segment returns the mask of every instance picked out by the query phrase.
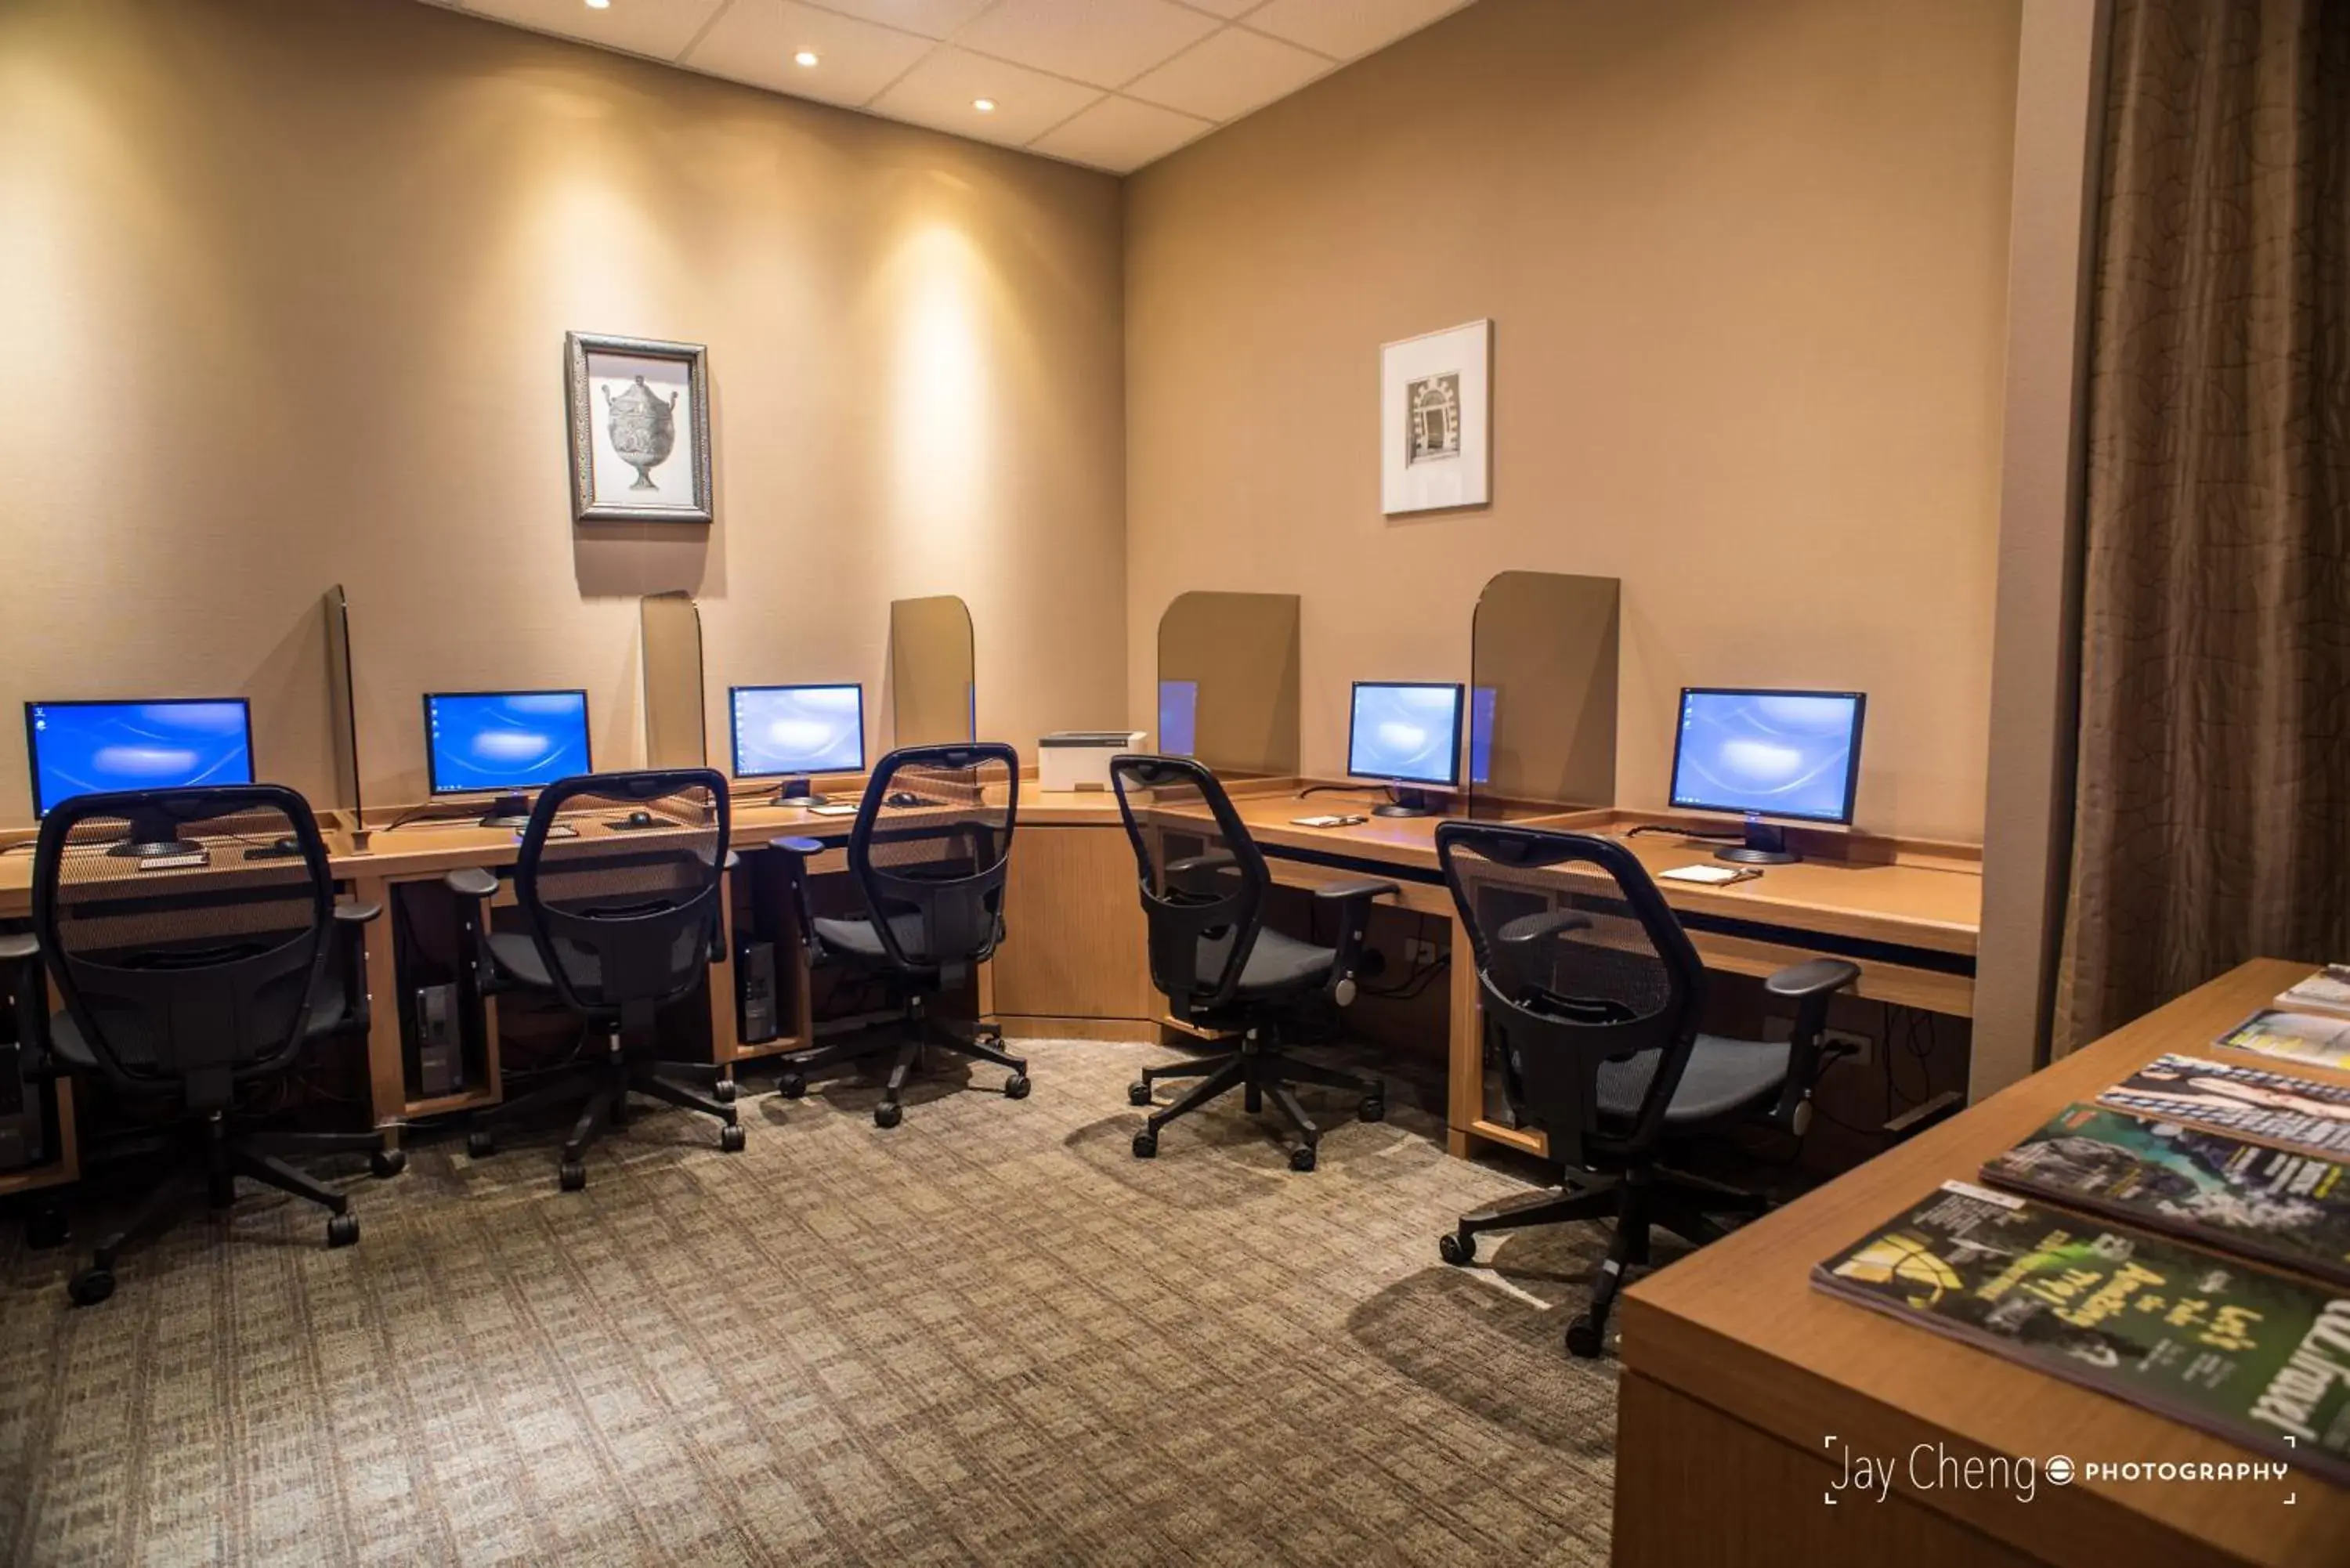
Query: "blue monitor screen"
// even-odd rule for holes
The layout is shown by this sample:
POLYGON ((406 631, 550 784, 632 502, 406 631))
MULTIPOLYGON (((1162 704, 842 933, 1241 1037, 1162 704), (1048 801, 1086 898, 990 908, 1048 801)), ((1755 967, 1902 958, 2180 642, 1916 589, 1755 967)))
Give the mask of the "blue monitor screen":
POLYGON ((1478 685, 1471 690, 1470 741, 1471 783, 1481 785, 1491 783, 1492 753, 1497 709, 1498 688, 1478 685))
POLYGON ((1851 822, 1866 697, 1860 693, 1778 691, 1690 689, 1683 691, 1671 788, 1671 803, 1675 807, 1762 814, 1841 823, 1851 822))
POLYGON ((428 694, 424 700, 431 793, 435 794, 526 791, 567 776, 591 772, 586 692, 579 690, 496 693, 428 694))
POLYGON ((1199 682, 1195 680, 1162 680, 1159 683, 1158 750, 1161 754, 1189 757, 1196 754, 1199 682))
POLYGON ((1458 784, 1462 689, 1459 684, 1357 682, 1353 689, 1347 770, 1350 776, 1449 787, 1458 784))
POLYGON ((862 772, 864 765, 861 685, 845 684, 732 688, 731 693, 733 772, 740 778, 862 772))
POLYGON ((35 809, 42 816, 67 799, 78 794, 137 789, 252 784, 254 777, 248 705, 243 699, 27 703, 26 708, 35 809))

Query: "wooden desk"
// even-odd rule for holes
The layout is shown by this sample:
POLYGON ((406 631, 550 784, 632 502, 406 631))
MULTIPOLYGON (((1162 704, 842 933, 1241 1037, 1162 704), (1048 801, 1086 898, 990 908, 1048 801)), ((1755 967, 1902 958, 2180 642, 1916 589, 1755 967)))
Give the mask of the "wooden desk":
MULTIPOLYGON (((1849 860, 1820 857, 1771 868, 1753 880, 1718 889, 1664 881, 1660 885, 1708 968, 1759 978, 1823 953, 1850 958, 1860 965, 1859 996, 1957 1016, 1970 1016, 1981 898, 1980 857, 1948 846, 1910 847, 1862 839, 1849 860)), ((1433 851, 1437 818, 1381 818, 1330 830, 1295 826, 1296 816, 1364 810, 1359 803, 1299 795, 1299 780, 1232 786, 1232 804, 1282 882, 1305 886, 1366 874, 1399 881, 1404 906, 1451 920, 1453 953, 1471 950, 1433 851)), ((1464 960, 1452 965, 1450 1016, 1448 1120, 1452 1152, 1466 1155, 1477 1138, 1544 1153, 1541 1135, 1484 1119, 1482 1034, 1473 968, 1464 960)), ((1674 867, 1711 862, 1711 847, 1664 836, 1630 836, 1629 827, 1665 820, 1652 815, 1526 807, 1504 812, 1503 821, 1616 836, 1654 874, 1674 867)), ((1201 803, 1155 805, 1151 817, 1160 828, 1213 836, 1213 819, 1201 803)), ((1534 880, 1560 893, 1592 882, 1571 873, 1550 873, 1534 880)))
POLYGON ((2309 971, 2309 965, 2260 960, 2245 965, 1629 1289, 1623 1300, 1614 1560, 1620 1568, 1689 1564, 1958 1564, 2040 1563, 2071 1568, 2218 1563, 2289 1568, 2350 1563, 2350 1494, 2303 1473, 2284 1483, 2042 1482, 2029 1503, 2006 1491, 1912 1488, 1905 1458, 1915 1444, 1944 1444, 1949 1453, 2098 1461, 2247 1461, 2259 1457, 2179 1424, 1815 1291, 1808 1272, 1950 1178, 1973 1179, 1984 1159, 2022 1139, 2068 1102, 2085 1099, 2163 1051, 2206 1055, 2209 1040, 2309 971), (1904 1456, 1887 1501, 1822 1501, 1844 1463, 1830 1437, 1859 1452, 1904 1456))

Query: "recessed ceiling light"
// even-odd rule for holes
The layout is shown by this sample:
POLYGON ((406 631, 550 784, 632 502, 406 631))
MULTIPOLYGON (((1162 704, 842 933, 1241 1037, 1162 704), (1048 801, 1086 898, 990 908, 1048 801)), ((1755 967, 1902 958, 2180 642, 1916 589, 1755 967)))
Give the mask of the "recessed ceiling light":
POLYGON ((599 10, 608 8, 612 0, 585 0, 588 8, 599 10))
POLYGON ((815 52, 808 50, 800 50, 794 57, 795 63, 804 67, 814 67, 819 63, 819 57, 815 52))
POLYGON ((993 112, 996 107, 995 99, 983 97, 973 99, 973 109, 982 113, 993 112))

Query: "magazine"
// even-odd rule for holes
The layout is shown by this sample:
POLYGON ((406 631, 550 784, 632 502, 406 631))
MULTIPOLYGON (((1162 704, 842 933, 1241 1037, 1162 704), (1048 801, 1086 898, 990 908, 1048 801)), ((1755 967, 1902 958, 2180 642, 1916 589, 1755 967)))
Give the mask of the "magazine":
POLYGON ((2350 965, 2332 964, 2278 995, 2273 1004, 2278 1009, 2290 1012, 2323 1011, 2350 1015, 2350 965))
POLYGON ((2350 1018, 2262 1008, 2214 1042, 2219 1046, 2335 1070, 2350 1069, 2350 1018))
POLYGON ((1952 1182, 1813 1271, 1817 1288, 2099 1392, 2144 1407, 2335 1482, 2350 1485, 2350 1298, 2327 1287, 1965 1183, 1952 1182))
POLYGON ((1983 1179, 1998 1186, 2303 1272, 2350 1291, 2350 1169, 2331 1161, 2251 1144, 2228 1136, 2077 1104, 2061 1112, 2032 1137, 1982 1166, 1983 1179))
POLYGON ((2208 1059, 2165 1054, 2097 1096, 2099 1105, 2151 1118, 2175 1122, 2330 1158, 2350 1158, 2350 1088, 2208 1059))

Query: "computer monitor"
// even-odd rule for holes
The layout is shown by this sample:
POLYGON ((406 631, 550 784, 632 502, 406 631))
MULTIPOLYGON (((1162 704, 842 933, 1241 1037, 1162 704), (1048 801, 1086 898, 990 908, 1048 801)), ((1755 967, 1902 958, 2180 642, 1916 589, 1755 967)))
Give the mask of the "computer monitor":
POLYGON ((865 769, 861 687, 860 683, 735 687, 730 689, 733 774, 737 778, 785 778, 777 799, 810 805, 827 804, 824 797, 812 792, 807 775, 821 773, 858 773, 865 769))
POLYGON ((1498 689, 1491 686, 1473 686, 1470 693, 1470 782, 1473 786, 1491 784, 1492 752, 1497 714, 1498 689))
MULTIPOLYGON (((25 704, 33 802, 36 815, 45 816, 64 801, 80 794, 133 790, 255 783, 249 707, 242 698, 36 702, 25 704)), ((177 840, 176 826, 168 818, 143 820, 133 816, 129 837, 109 852, 130 857, 200 852, 200 846, 177 840)))
POLYGON ((586 691, 578 690, 426 694, 423 699, 430 790, 434 796, 492 792, 495 796, 481 826, 518 827, 526 824, 530 808, 528 792, 564 777, 592 771, 586 691))
POLYGON ((1786 847, 1783 830, 1760 820, 1763 815, 1846 825, 1853 819, 1866 696, 1858 692, 1686 688, 1681 694, 1670 790, 1670 804, 1679 808, 1738 812, 1746 815, 1745 843, 1718 852, 1721 858, 1743 863, 1783 864, 1799 858, 1786 847))
POLYGON ((1382 817, 1427 815, 1434 809, 1422 784, 1450 791, 1459 784, 1463 691, 1460 683, 1406 682, 1380 683, 1357 681, 1352 690, 1347 772, 1350 777, 1388 782, 1394 798, 1374 811, 1382 817))
POLYGON ((1196 755, 1199 681, 1187 680, 1161 680, 1159 684, 1158 716, 1158 750, 1160 754, 1187 757, 1196 755))

